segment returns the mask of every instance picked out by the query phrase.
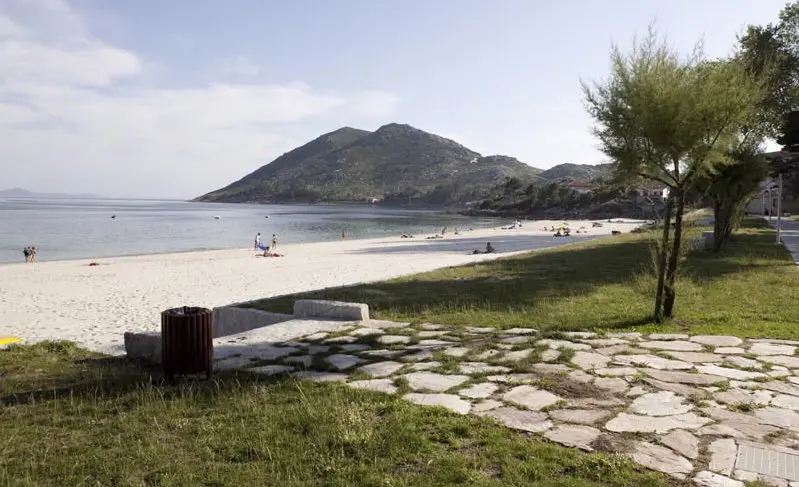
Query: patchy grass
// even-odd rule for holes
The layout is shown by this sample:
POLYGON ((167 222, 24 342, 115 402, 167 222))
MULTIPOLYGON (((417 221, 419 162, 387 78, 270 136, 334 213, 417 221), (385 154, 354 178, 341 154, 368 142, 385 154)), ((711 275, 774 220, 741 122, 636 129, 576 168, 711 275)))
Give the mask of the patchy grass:
POLYGON ((395 397, 350 389, 343 385, 300 382, 290 379, 265 380, 252 374, 222 374, 209 382, 189 382, 171 388, 152 384, 150 370, 123 360, 95 355, 61 341, 0 350, 0 425, 0 485, 27 486, 198 486, 419 486, 523 486, 527 485, 569 487, 683 485, 662 475, 644 471, 623 458, 599 454, 585 454, 541 441, 475 417, 452 414, 441 409, 416 407, 395 397))
MULTIPOLYGON (((367 302, 376 318, 400 321, 503 327, 530 326, 545 330, 589 330, 683 332, 702 334, 732 334, 740 336, 799 339, 799 308, 794 304, 799 298, 799 272, 785 249, 774 243, 774 233, 761 219, 746 219, 745 226, 720 253, 689 252, 678 283, 675 320, 663 325, 654 325, 651 320, 655 283, 651 246, 658 232, 630 234, 466 266, 449 268, 369 285, 332 289, 260 301, 250 306, 272 311, 290 312, 294 299, 305 298, 367 302), (365 289, 379 289, 383 294, 364 293, 365 289), (485 280, 491 277, 510 278, 506 280, 485 280)), ((688 235, 695 235, 704 228, 692 228, 688 235)))

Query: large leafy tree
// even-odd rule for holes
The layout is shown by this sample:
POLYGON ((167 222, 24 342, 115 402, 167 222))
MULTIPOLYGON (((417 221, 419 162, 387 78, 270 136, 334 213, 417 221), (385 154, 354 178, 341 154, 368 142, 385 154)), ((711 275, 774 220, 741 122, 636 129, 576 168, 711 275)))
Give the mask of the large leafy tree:
POLYGON ((672 316, 676 294, 675 288, 682 237, 686 194, 700 175, 730 162, 728 151, 730 140, 744 127, 751 123, 755 109, 762 100, 762 87, 756 78, 738 62, 707 62, 698 46, 689 56, 682 56, 650 28, 648 35, 625 53, 615 46, 611 50, 610 78, 590 84, 583 83, 587 109, 595 121, 595 134, 601 142, 602 150, 610 157, 617 180, 646 179, 656 181, 669 189, 669 197, 665 213, 654 315, 656 321, 672 316), (674 216, 673 238, 670 229, 672 212, 674 216))

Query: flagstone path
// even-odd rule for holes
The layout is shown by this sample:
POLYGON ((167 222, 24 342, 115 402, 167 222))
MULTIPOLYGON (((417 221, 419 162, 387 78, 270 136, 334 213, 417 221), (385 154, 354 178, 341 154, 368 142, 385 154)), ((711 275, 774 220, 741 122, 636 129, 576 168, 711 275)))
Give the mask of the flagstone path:
POLYGON ((733 336, 693 336, 674 334, 607 333, 603 335, 581 332, 542 335, 530 327, 501 330, 488 327, 458 327, 430 324, 414 325, 374 320, 346 325, 334 332, 322 332, 284 343, 260 343, 245 333, 215 340, 215 365, 217 369, 241 368, 265 375, 287 374, 316 381, 338 381, 354 388, 398 395, 419 405, 444 407, 456 413, 479 415, 516 430, 538 434, 553 442, 587 451, 602 451, 626 455, 639 464, 703 486, 744 486, 744 482, 757 481, 774 486, 799 487, 799 341, 756 339, 743 340, 733 336))

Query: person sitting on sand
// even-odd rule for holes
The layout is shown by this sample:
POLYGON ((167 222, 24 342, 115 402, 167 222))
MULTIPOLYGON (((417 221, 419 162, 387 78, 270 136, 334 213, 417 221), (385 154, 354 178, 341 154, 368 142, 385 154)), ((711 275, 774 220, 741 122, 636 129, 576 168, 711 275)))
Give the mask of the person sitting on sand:
POLYGON ((495 251, 494 247, 492 246, 490 242, 489 241, 486 245, 486 248, 485 253, 494 253, 495 251))

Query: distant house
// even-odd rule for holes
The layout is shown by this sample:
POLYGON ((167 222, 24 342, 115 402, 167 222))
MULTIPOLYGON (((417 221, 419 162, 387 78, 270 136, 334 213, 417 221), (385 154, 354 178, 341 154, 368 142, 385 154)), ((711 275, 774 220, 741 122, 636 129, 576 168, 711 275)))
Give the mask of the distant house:
POLYGON ((590 192, 595 188, 591 184, 583 182, 577 181, 564 181, 562 184, 571 189, 579 193, 586 193, 590 192))
MULTIPOLYGON (((763 181, 758 192, 747 207, 747 212, 751 214, 764 215, 776 215, 778 207, 779 192, 778 185, 778 179, 770 177, 763 181)), ((784 187, 781 208, 784 213, 796 214, 799 213, 799 195, 793 194, 790 187, 784 187)), ((762 154, 769 160, 773 161, 781 159, 798 157, 795 153, 781 151, 762 154)))

